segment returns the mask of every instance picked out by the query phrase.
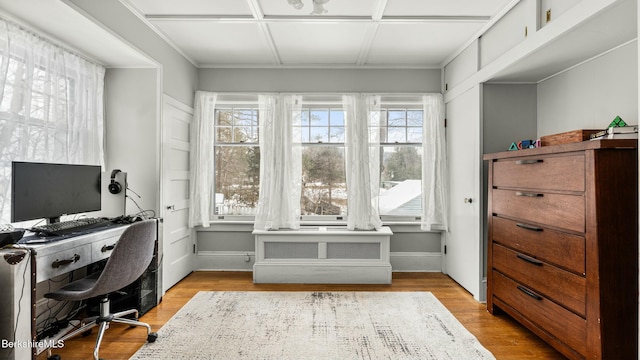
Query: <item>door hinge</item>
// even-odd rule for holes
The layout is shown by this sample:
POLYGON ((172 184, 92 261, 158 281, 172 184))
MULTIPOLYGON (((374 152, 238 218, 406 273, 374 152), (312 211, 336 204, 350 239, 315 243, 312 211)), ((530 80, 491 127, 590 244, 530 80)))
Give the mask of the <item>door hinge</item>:
POLYGON ((196 251, 196 244, 193 244, 193 252, 195 255, 196 251))
POLYGON ((447 247, 445 244, 444 249, 444 253, 446 256, 447 252, 447 247))

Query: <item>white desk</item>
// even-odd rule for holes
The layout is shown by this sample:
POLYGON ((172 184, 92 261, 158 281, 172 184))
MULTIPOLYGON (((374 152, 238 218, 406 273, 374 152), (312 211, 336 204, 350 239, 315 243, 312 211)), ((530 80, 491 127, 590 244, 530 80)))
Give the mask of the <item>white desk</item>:
POLYGON ((61 240, 44 244, 15 245, 14 249, 6 249, 0 250, 0 282, 2 289, 0 296, 0 359, 35 359, 37 348, 32 344, 36 338, 36 301, 38 297, 36 290, 36 284, 102 260, 109 257, 112 248, 128 225, 122 225, 100 229, 84 235, 68 236, 61 240))

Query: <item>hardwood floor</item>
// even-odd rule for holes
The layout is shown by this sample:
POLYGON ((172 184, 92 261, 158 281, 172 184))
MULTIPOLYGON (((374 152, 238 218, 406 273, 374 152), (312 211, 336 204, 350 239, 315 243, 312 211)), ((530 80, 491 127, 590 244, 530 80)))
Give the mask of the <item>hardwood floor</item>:
MULTIPOLYGON (((506 315, 492 316, 486 310, 486 306, 475 301, 470 294, 447 276, 440 273, 393 273, 393 285, 339 285, 283 284, 253 284, 251 272, 194 272, 177 284, 166 293, 161 303, 142 317, 141 320, 150 324, 154 332, 164 324, 193 296, 199 291, 431 291, 479 341, 498 359, 532 359, 559 360, 565 358, 533 334, 506 315)), ((116 323, 107 331, 100 349, 100 357, 106 359, 129 359, 146 340, 146 331, 141 328, 130 328, 116 323)), ((91 359, 93 351, 96 329, 92 334, 84 338, 80 337, 67 341, 64 348, 56 351, 64 360, 91 359)), ((46 354, 41 354, 38 359, 46 359, 46 354)))

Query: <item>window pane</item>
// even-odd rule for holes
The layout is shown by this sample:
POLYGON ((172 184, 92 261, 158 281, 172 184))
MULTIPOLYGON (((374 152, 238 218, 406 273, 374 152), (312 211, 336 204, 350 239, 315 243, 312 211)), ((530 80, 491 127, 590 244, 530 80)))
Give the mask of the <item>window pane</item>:
POLYGON ((388 126, 406 126, 406 122, 405 111, 403 110, 388 110, 388 126))
POLYGON ((233 116, 233 112, 234 111, 225 109, 223 110, 217 110, 216 113, 216 121, 215 125, 218 126, 225 126, 232 125, 233 116))
POLYGON ((309 124, 309 109, 302 109, 301 114, 300 120, 302 126, 308 126, 309 124))
POLYGON ((402 146, 394 147, 385 145, 382 149, 381 176, 381 186, 379 198, 379 209, 380 215, 403 215, 420 216, 422 211, 421 197, 422 148, 419 146, 402 146))
POLYGON ((232 134, 232 127, 218 127, 216 130, 216 142, 226 143, 230 143, 233 141, 232 134))
POLYGON ((408 110, 407 113, 407 125, 409 126, 413 126, 422 127, 423 121, 423 111, 419 110, 408 110))
POLYGON ((407 129, 407 142, 412 143, 422 143, 422 128, 415 127, 411 127, 407 129))
POLYGON ((234 115, 234 124, 237 125, 253 125, 257 124, 257 116, 258 115, 254 116, 254 112, 250 109, 238 109, 240 110, 235 110, 234 115))
POLYGON ((301 133, 301 142, 306 143, 310 142, 311 141, 310 136, 310 127, 306 126, 308 127, 301 127, 300 131, 301 133))
POLYGON ((311 121, 311 125, 318 126, 328 126, 329 124, 329 111, 327 110, 311 110, 310 121, 311 121))
POLYGON ((223 215, 246 215, 255 214, 255 207, 257 206, 259 191, 259 174, 260 156, 259 147, 255 146, 215 146, 215 162, 216 166, 215 175, 215 208, 216 214, 223 215))
POLYGON ((330 130, 330 142, 333 143, 344 143, 345 139, 345 128, 343 127, 331 127, 330 130))
POLYGON ((257 142, 255 135, 253 130, 254 128, 250 126, 239 126, 235 128, 234 134, 235 138, 234 137, 234 142, 257 142))
POLYGON ((309 146, 303 148, 302 157, 302 182, 301 211, 302 215, 339 215, 346 214, 347 201, 346 190, 346 182, 344 164, 344 147, 316 146, 309 146))
POLYGON ((405 143, 406 141, 406 128, 404 127, 389 127, 388 130, 388 138, 387 142, 392 143, 405 143))
POLYGON ((330 124, 332 127, 335 126, 344 126, 344 111, 340 110, 334 110, 330 111, 330 124))
POLYGON ((327 127, 311 127, 310 129, 311 133, 310 138, 310 142, 328 142, 329 138, 329 128, 327 127))

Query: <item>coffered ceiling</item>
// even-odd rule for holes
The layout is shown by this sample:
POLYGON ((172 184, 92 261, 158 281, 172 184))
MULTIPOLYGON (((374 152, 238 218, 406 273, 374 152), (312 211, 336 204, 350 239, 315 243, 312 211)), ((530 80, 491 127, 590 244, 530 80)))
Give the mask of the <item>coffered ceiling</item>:
POLYGON ((509 0, 179 0, 120 0, 198 67, 315 68, 333 67, 348 68, 437 68, 513 1, 509 0), (317 7, 314 2, 324 3, 317 7))

